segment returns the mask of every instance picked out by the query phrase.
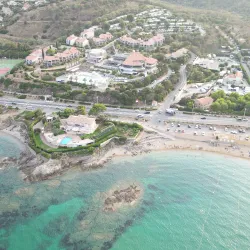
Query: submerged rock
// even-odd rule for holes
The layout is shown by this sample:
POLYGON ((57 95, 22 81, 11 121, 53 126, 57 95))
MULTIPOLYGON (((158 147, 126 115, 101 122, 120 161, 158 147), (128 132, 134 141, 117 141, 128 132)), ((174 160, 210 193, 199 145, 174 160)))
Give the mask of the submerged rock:
POLYGON ((131 185, 124 189, 119 189, 115 190, 112 194, 107 197, 104 202, 104 206, 103 210, 106 211, 115 211, 117 207, 117 205, 126 204, 130 204, 136 201, 140 198, 142 191, 140 187, 135 185, 131 185))

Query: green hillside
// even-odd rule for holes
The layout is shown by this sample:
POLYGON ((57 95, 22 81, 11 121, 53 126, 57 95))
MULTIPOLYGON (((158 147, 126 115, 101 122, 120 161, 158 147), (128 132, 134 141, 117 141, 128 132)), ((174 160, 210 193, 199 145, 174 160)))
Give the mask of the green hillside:
POLYGON ((225 10, 230 12, 239 14, 246 17, 250 17, 250 1, 248 0, 240 0, 236 1, 230 0, 164 0, 167 2, 175 4, 203 9, 216 10, 225 10))

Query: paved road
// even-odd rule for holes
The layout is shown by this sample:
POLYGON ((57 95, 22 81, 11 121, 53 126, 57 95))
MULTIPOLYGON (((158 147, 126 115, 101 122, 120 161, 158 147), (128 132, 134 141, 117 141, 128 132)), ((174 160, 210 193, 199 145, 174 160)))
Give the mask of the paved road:
MULTIPOLYGON (((75 108, 80 105, 76 104, 61 103, 48 101, 38 100, 19 99, 15 98, 0 98, 0 104, 3 105, 7 105, 20 108, 22 109, 31 110, 38 109, 38 108, 42 109, 47 112, 52 112, 61 110, 67 108, 75 108)), ((141 111, 137 110, 126 109, 110 108, 108 107, 106 112, 105 113, 107 114, 114 115, 129 116, 136 117, 139 113, 141 111)), ((87 110, 88 111, 91 107, 90 105, 85 105, 87 110)))
MULTIPOLYGON (((163 112, 160 114, 155 113, 155 114, 153 117, 151 122, 154 124, 157 124, 159 120, 164 120, 166 115, 164 111, 169 108, 170 108, 171 104, 175 103, 179 98, 180 93, 187 83, 187 78, 186 65, 182 65, 179 72, 180 76, 179 82, 175 85, 175 89, 169 94, 168 94, 160 108, 160 110, 163 112)), ((196 56, 195 54, 190 52, 191 56, 191 57, 188 62, 188 63, 192 63, 194 60, 196 56)))
POLYGON ((169 68, 167 74, 163 75, 165 76, 162 76, 154 81, 154 82, 147 86, 147 87, 152 88, 156 87, 156 86, 164 81, 169 78, 172 73, 172 70, 170 69, 169 68))

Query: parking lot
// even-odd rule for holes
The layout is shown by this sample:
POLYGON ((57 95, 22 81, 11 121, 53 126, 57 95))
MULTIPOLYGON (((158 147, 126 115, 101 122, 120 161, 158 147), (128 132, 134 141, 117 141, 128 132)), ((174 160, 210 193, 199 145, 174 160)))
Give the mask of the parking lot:
POLYGON ((248 141, 250 132, 248 132, 250 131, 240 127, 236 128, 231 126, 216 126, 200 124, 192 124, 172 122, 166 122, 165 120, 165 122, 166 130, 165 128, 166 133, 175 134, 183 134, 187 135, 198 136, 210 137, 220 140, 218 139, 233 140, 244 140, 248 141))

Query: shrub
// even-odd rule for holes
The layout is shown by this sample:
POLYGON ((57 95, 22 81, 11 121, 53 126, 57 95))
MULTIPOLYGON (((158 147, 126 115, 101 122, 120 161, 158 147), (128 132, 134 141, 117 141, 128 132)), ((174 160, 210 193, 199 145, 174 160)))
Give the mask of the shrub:
POLYGON ((26 99, 27 95, 20 95, 16 98, 21 99, 26 99))

